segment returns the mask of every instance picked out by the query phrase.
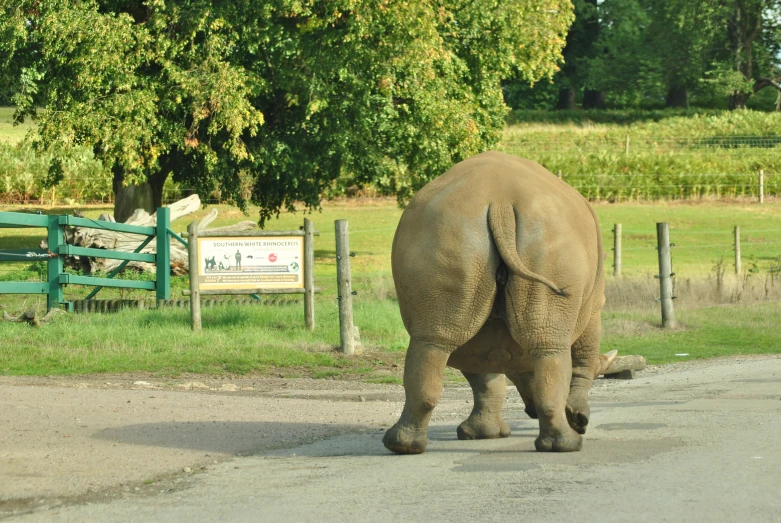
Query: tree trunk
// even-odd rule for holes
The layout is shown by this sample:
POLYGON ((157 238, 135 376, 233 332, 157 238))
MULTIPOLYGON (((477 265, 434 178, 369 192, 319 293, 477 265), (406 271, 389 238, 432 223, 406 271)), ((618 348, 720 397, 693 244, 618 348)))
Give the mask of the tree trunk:
POLYGON ((558 103, 556 109, 561 110, 575 110, 576 108, 575 91, 570 88, 565 88, 559 90, 559 98, 558 103))
POLYGON ((749 94, 737 91, 730 96, 729 105, 729 110, 744 109, 746 105, 746 102, 749 96, 749 94))
POLYGON ((603 91, 586 89, 584 93, 583 108, 586 109, 606 109, 606 93, 603 91))
POLYGON ((142 209, 150 214, 154 214, 157 208, 162 206, 163 187, 168 176, 168 172, 148 176, 146 183, 135 185, 124 185, 124 170, 119 166, 115 165, 113 169, 113 187, 115 196, 114 217, 116 222, 123 223, 138 209, 142 209))
POLYGON ((667 93, 665 101, 665 107, 684 108, 689 108, 688 93, 687 88, 670 88, 667 93))

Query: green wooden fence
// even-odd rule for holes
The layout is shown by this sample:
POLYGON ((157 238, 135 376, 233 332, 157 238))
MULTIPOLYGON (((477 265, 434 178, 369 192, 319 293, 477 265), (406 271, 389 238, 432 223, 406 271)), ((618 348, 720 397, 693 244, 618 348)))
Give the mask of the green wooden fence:
POLYGON ((0 212, 0 228, 45 228, 48 232, 48 250, 38 248, 24 249, 0 250, 0 262, 46 261, 48 265, 47 280, 40 282, 0 282, 0 294, 47 294, 47 309, 65 306, 71 309, 71 303, 63 299, 63 287, 70 284, 96 286, 86 299, 91 299, 104 287, 154 290, 158 300, 170 300, 170 236, 186 245, 185 241, 170 229, 170 208, 157 208, 157 222, 155 227, 148 227, 101 221, 67 215, 49 215, 7 212, 0 212), (129 252, 79 247, 66 244, 64 230, 69 226, 93 228, 148 236, 133 252, 129 252), (64 258, 70 255, 84 256, 124 260, 121 264, 104 278, 65 273, 64 258), (113 279, 131 261, 156 263, 156 281, 123 280, 113 279), (140 253, 152 240, 156 240, 156 254, 140 253))

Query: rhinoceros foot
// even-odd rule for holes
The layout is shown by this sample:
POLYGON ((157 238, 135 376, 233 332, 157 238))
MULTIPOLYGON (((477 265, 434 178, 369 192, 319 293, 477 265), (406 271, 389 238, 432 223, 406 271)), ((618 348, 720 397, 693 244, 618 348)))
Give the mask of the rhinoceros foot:
POLYGON ((571 428, 579 434, 585 434, 589 419, 589 415, 588 406, 584 409, 579 409, 568 404, 565 410, 568 422, 571 428))
POLYGON ((506 438, 510 436, 511 431, 508 423, 503 420, 487 419, 482 416, 470 416, 468 419, 461 423, 457 429, 457 435, 459 440, 493 439, 501 438, 506 438))
POLYGON ((535 441, 535 447, 537 451, 544 452, 572 452, 581 450, 582 444, 582 437, 573 431, 568 434, 557 436, 539 436, 535 441))
POLYGON ((421 454, 426 450, 427 442, 427 428, 417 430, 397 423, 386 432, 383 438, 383 443, 387 449, 398 454, 421 454))

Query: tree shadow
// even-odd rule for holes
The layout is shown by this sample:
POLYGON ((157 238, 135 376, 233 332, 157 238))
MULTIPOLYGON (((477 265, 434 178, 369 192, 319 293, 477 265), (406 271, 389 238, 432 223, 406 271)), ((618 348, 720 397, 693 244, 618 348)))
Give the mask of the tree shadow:
POLYGON ((118 444, 192 450, 237 455, 250 455, 273 450, 293 447, 322 439, 350 433, 363 435, 377 429, 358 424, 301 423, 275 422, 198 421, 184 422, 160 422, 144 423, 106 429, 92 436, 96 439, 111 441, 118 444))

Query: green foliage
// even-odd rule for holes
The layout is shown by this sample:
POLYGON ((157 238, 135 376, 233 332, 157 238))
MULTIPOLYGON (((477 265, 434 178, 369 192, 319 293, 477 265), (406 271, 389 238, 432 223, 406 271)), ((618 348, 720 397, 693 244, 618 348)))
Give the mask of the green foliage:
POLYGON ((83 202, 111 202, 112 194, 111 178, 99 161, 95 160, 91 152, 83 147, 76 148, 66 157, 60 159, 50 152, 40 152, 33 149, 29 142, 22 142, 16 145, 0 144, 0 202, 9 203, 39 201, 46 199, 62 201, 83 202), (57 187, 53 189, 49 188, 50 169, 53 159, 61 169, 57 187))
POLYGON ((55 152, 55 164, 82 146, 90 148, 119 182, 128 183, 169 175, 206 195, 218 188, 223 196, 244 208, 249 198, 260 206, 261 222, 298 201, 315 208, 339 176, 348 172, 357 184, 373 183, 404 198, 455 162, 495 145, 500 139, 506 110, 501 94, 500 80, 515 75, 530 83, 554 73, 572 13, 568 0, 549 0, 545 3, 473 1, 426 2, 333 0, 312 3, 293 0, 218 3, 205 0, 129 0, 51 1, 23 0, 0 11, 0 32, 7 37, 0 47, 0 64, 7 64, 16 89, 17 119, 35 115, 39 122, 36 149, 55 152))
MULTIPOLYGON (((719 2, 707 0, 575 0, 575 18, 563 54, 565 62, 554 83, 558 89, 574 89, 580 97, 584 89, 605 92, 610 107, 656 107, 661 106, 688 107, 689 99, 700 106, 742 108, 757 91, 772 86, 777 89, 781 78, 779 0, 730 0, 719 2)), ((508 96, 507 101, 514 109, 536 108, 519 100, 517 96, 508 96)), ((533 89, 549 93, 548 85, 533 89)), ((770 110, 774 105, 764 104, 764 110, 770 110)), ((511 95, 518 88, 504 90, 511 95)))

